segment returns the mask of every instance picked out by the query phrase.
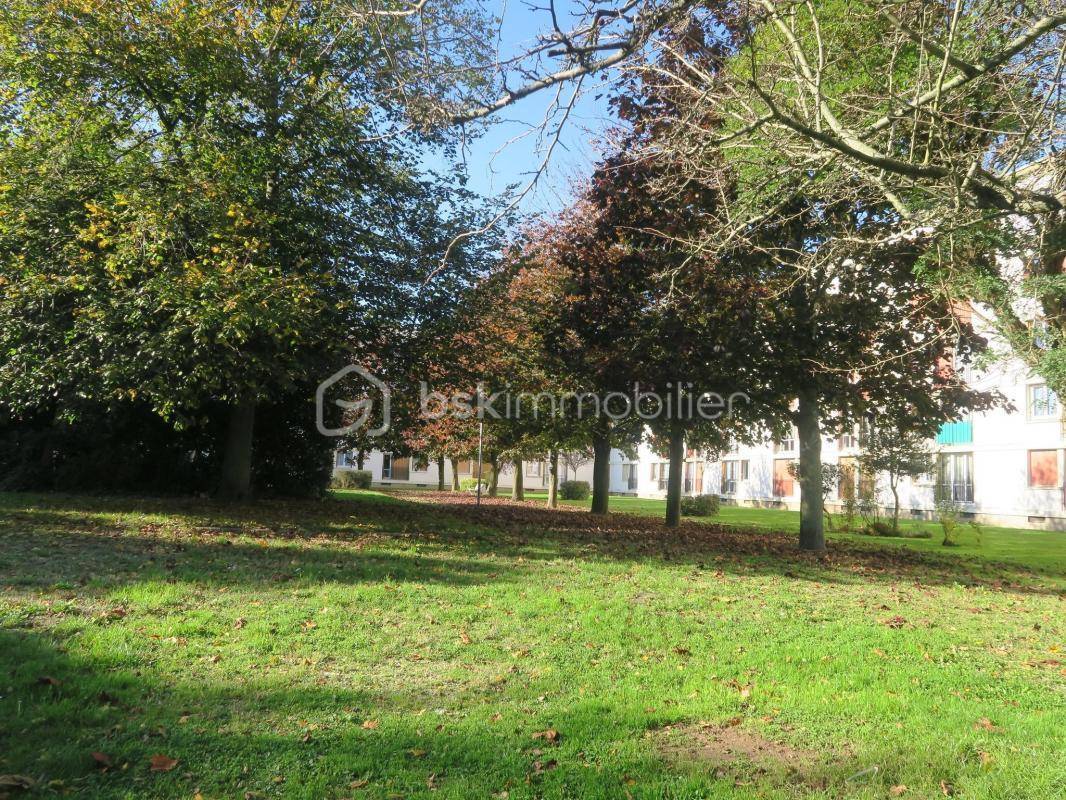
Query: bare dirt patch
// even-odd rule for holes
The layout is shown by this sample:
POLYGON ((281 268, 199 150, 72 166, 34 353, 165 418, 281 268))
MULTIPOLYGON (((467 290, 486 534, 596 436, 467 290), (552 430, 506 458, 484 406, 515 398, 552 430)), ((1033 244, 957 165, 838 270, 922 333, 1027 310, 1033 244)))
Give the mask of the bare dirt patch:
POLYGON ((650 732, 657 750, 665 760, 678 764, 697 765, 712 769, 720 775, 727 773, 755 771, 765 773, 781 773, 796 781, 811 782, 818 757, 814 752, 769 739, 754 731, 744 728, 734 721, 721 724, 690 723, 667 726, 650 732))

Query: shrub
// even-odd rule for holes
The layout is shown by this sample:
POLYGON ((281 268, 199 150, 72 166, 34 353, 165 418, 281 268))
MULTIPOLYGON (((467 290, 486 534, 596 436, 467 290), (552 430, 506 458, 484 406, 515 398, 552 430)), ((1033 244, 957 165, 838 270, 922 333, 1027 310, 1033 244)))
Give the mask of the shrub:
POLYGON ((335 475, 333 479, 333 487, 340 489, 370 489, 372 481, 372 472, 365 470, 342 470, 335 475))
POLYGON ((958 542, 956 536, 960 523, 961 511, 958 504, 948 497, 936 497, 935 508, 937 520, 943 530, 943 546, 956 546, 958 542))
POLYGON ((589 498, 591 492, 589 483, 585 481, 565 481, 561 483, 559 491, 561 498, 565 500, 585 500, 589 498))
POLYGON ((881 520, 872 522, 868 525, 862 531, 864 535, 916 539, 927 539, 933 537, 929 531, 923 529, 915 530, 909 530, 898 528, 893 528, 891 523, 881 520))
POLYGON ((858 513, 857 504, 857 500, 853 496, 849 497, 845 497, 842 502, 842 526, 840 529, 844 531, 852 531, 855 526, 856 518, 858 513))
POLYGON ((902 538, 923 539, 928 539, 932 538, 932 534, 930 531, 923 529, 917 530, 899 530, 896 535, 902 538))
POLYGON ((867 524, 863 532, 868 535, 875 536, 895 536, 899 532, 894 529, 890 523, 879 520, 875 520, 867 524))
MULTIPOLYGON (((477 488, 478 480, 479 479, 471 477, 467 478, 461 479, 460 484, 460 490, 466 492, 475 492, 477 488)), ((488 482, 484 480, 481 480, 482 490, 483 494, 488 489, 488 482)))
POLYGON ((719 500, 717 496, 708 494, 693 496, 683 496, 681 499, 681 514, 685 516, 707 517, 717 515, 719 511, 719 500))

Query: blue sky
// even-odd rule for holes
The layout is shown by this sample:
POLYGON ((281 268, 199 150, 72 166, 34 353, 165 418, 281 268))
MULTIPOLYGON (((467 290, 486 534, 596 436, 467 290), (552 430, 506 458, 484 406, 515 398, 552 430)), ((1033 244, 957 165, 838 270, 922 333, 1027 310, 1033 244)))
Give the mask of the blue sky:
MULTIPOLYGON (((466 147, 465 156, 471 189, 487 197, 503 197, 511 184, 526 185, 545 156, 538 146, 535 133, 518 141, 510 140, 539 123, 554 95, 554 90, 545 90, 509 107, 492 118, 486 133, 466 147)), ((552 154, 547 172, 518 208, 529 214, 555 211, 563 208, 571 197, 574 182, 588 176, 597 153, 596 143, 611 120, 605 89, 608 75, 586 77, 582 93, 552 154)), ((534 41, 536 34, 549 28, 551 18, 546 10, 532 10, 528 4, 519 0, 499 0, 504 23, 502 30, 503 54, 519 51, 534 41)), ((560 16, 567 14, 574 5, 568 0, 563 0, 555 6, 560 16)), ((573 87, 566 87, 564 97, 568 96, 573 87)), ((569 27, 562 17, 561 25, 569 27)))

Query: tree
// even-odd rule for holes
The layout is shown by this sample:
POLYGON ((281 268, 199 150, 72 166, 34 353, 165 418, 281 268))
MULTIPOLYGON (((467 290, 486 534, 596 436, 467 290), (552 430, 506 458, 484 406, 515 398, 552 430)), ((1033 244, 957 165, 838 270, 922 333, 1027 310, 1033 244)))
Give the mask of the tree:
MULTIPOLYGON (((892 230, 855 238, 852 251, 866 254, 897 236, 925 244, 926 265, 948 300, 975 300, 994 310, 994 323, 1014 354, 1043 375, 1061 395, 1066 389, 1066 322, 1062 273, 1066 257, 1066 208, 1060 147, 1062 136, 1062 51, 1066 15, 1054 0, 1031 3, 901 3, 894 0, 834 0, 817 3, 761 0, 738 6, 744 21, 728 70, 717 74, 703 71, 696 56, 678 51, 670 35, 661 34, 630 69, 674 81, 685 113, 659 147, 686 164, 688 174, 711 175, 721 170, 721 151, 759 173, 760 196, 729 204, 693 245, 705 252, 733 242, 823 181, 827 169, 845 173, 838 199, 860 193, 890 206, 894 220, 892 230), (701 124, 709 108, 724 115, 726 130, 701 124), (1041 310, 1034 322, 1019 298, 1037 298, 1041 310), (779 156, 774 172, 759 171, 764 154, 779 156), (1019 258, 1021 269, 1003 267, 1010 257, 1019 258)), ((699 15, 708 29, 735 22, 736 16, 711 7, 699 15)))
MULTIPOLYGON (((417 146, 434 140, 414 133, 405 138, 380 136, 402 122, 402 108, 386 102, 406 77, 402 63, 382 58, 382 41, 398 48, 413 33, 407 19, 368 15, 373 24, 353 25, 347 4, 328 2, 137 2, 89 7, 77 2, 33 3, 9 3, 0 17, 3 148, 0 152, 0 256, 6 288, 0 302, 1 404, 19 418, 45 406, 54 417, 77 414, 86 398, 103 405, 123 399, 140 401, 177 427, 205 425, 207 417, 224 419, 216 429, 220 493, 240 499, 250 492, 258 410, 286 393, 317 383, 353 356, 381 355, 401 322, 424 314, 433 304, 415 292, 458 230, 426 224, 427 209, 463 199, 438 182, 417 178, 417 146)), ((437 83, 420 85, 423 95, 455 88, 443 74, 437 83)))
POLYGON ((914 478, 928 474, 933 470, 934 460, 925 434, 884 420, 882 424, 872 426, 867 435, 859 461, 860 471, 875 476, 882 472, 886 473, 893 498, 893 509, 892 524, 893 530, 898 530, 899 510, 899 498, 898 489, 900 480, 905 477, 914 478))
MULTIPOLYGON (((969 325, 954 319, 951 306, 922 280, 915 267, 924 252, 920 244, 902 238, 863 255, 851 254, 850 241, 892 231, 891 217, 876 198, 857 199, 853 193, 839 196, 831 184, 808 186, 810 194, 793 200, 749 234, 746 262, 762 276, 762 283, 773 299, 765 303, 752 329, 767 356, 762 366, 768 394, 777 398, 775 415, 778 429, 797 429, 801 499, 800 546, 805 549, 824 550, 824 514, 821 445, 825 433, 877 414, 888 414, 930 435, 944 422, 969 409, 991 407, 996 397, 967 388, 952 367, 943 365, 944 354, 952 354, 961 362, 984 345, 969 325)), ((765 169, 772 174, 777 163, 769 160, 765 169)), ((746 181, 756 180, 748 171, 746 181)))
MULTIPOLYGON (((676 163, 642 152, 668 122, 673 108, 673 87, 645 76, 622 85, 614 101, 623 123, 580 198, 566 213, 549 245, 564 281, 563 304, 556 309, 549 338, 553 351, 562 354, 563 367, 582 391, 599 398, 630 397, 618 418, 604 408, 590 427, 595 456, 592 511, 603 514, 608 509, 609 457, 612 447, 624 447, 642 436, 644 424, 667 441, 672 463, 667 506, 667 525, 680 524, 680 477, 686 435, 716 442, 726 435, 721 419, 708 427, 694 410, 698 400, 714 393, 729 398, 745 379, 743 323, 758 293, 720 259, 704 259, 679 246, 701 217, 716 208, 728 186, 682 181, 675 191, 663 191, 663 183, 676 174, 676 163), (650 395, 656 395, 661 406, 646 414, 650 395)), ((709 70, 720 62, 718 40, 704 36, 681 21, 671 38, 687 50, 702 49, 709 70)))

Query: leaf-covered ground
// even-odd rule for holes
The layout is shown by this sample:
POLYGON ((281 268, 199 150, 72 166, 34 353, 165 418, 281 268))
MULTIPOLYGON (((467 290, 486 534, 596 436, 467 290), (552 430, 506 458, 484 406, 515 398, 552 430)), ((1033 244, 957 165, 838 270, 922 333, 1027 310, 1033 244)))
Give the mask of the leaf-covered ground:
POLYGON ((705 798, 888 797, 1059 798, 1066 785, 1066 581, 1061 571, 854 540, 835 540, 824 560, 797 553, 792 535, 692 522, 673 532, 648 519, 622 513, 601 520, 574 509, 555 511, 498 501, 473 509, 468 498, 426 493, 399 498, 367 493, 316 503, 227 507, 199 501, 0 495, 0 796, 171 797, 705 798))

